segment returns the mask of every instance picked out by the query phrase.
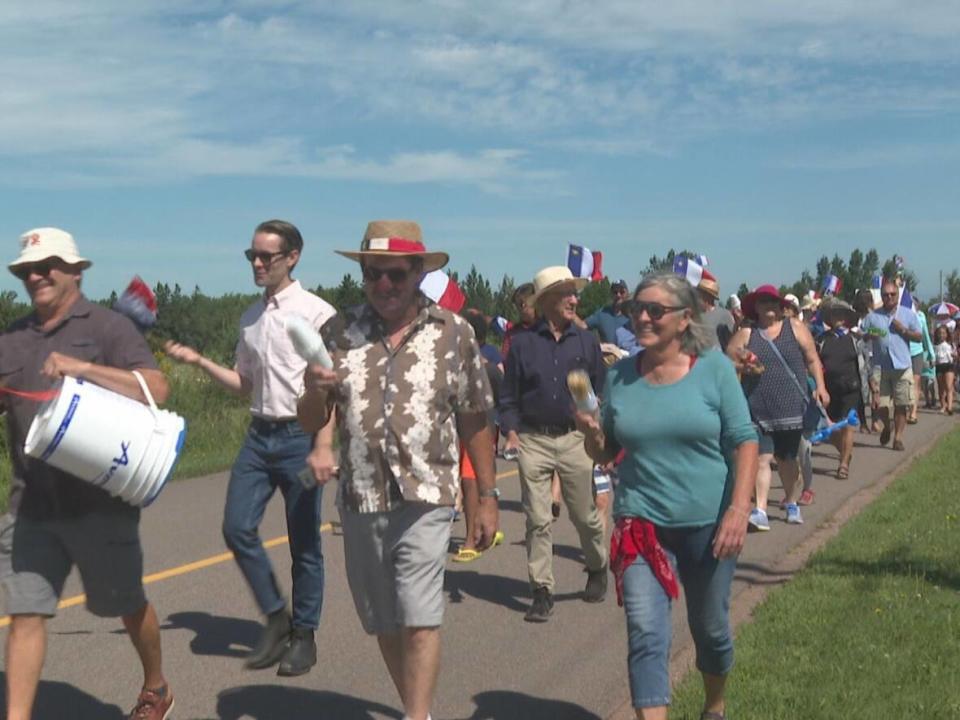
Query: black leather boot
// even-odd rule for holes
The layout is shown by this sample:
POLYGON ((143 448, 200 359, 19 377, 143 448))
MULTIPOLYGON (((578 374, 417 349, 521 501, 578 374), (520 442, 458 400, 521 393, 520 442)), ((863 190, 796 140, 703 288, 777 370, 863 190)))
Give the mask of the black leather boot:
POLYGON ((266 623, 255 646, 246 659, 245 667, 249 669, 262 669, 271 666, 279 661, 286 650, 290 638, 291 628, 291 618, 287 610, 283 609, 268 616, 266 623))
POLYGON ((313 630, 308 628, 293 628, 290 641, 282 658, 277 672, 278 676, 297 676, 307 673, 317 662, 317 653, 313 630))

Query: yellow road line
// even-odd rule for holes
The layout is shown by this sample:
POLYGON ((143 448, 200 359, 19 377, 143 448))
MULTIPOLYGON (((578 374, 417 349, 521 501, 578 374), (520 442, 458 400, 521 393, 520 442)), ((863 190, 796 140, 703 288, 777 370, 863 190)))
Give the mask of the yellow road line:
MULTIPOLYGON (((143 584, 146 585, 210 567, 233 559, 233 555, 230 551, 148 575, 143 577, 143 584)), ((86 598, 85 594, 80 594, 63 600, 58 605, 58 609, 63 609, 83 604, 86 598)), ((284 535, 266 541, 262 544, 267 549, 288 543, 288 536, 284 535)), ((498 480, 517 475, 517 469, 497 474, 496 479, 498 480)), ((332 531, 333 523, 325 523, 320 526, 321 533, 332 531)), ((5 616, 0 619, 0 628, 10 625, 10 616, 5 616)))

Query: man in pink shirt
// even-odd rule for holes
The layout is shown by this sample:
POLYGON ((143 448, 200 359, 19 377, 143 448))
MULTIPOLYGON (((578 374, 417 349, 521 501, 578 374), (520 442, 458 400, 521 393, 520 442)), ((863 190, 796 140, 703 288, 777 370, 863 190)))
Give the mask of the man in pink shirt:
MULTIPOLYGON (((260 223, 245 254, 252 267, 255 285, 264 288, 264 295, 249 307, 241 318, 235 365, 232 369, 210 360, 191 348, 170 341, 164 350, 176 360, 198 366, 230 392, 251 397, 251 423, 243 445, 233 467, 227 492, 223 526, 224 537, 267 620, 259 640, 246 659, 248 669, 267 668, 279 662, 278 675, 289 676, 305 674, 316 662, 315 630, 318 626, 323 596, 323 560, 319 534, 321 489, 313 483, 308 489, 297 476, 308 467, 318 467, 319 457, 329 450, 329 440, 314 443, 314 437, 303 432, 297 421, 297 399, 302 393, 305 362, 299 357, 285 331, 284 320, 290 314, 300 315, 318 330, 335 312, 334 308, 302 286, 290 276, 300 257, 304 241, 296 227, 279 219, 260 223), (257 530, 268 502, 278 488, 284 496, 293 569, 292 616, 257 530)), ((332 436, 332 426, 317 433, 332 436)))

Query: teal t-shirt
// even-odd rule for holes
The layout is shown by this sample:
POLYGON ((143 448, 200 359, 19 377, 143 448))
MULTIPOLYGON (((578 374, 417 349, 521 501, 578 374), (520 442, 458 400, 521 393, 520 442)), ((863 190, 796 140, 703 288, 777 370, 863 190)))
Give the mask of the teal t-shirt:
POLYGON ((728 453, 744 442, 757 441, 748 406, 732 363, 720 350, 712 349, 701 356, 687 375, 670 385, 652 385, 642 378, 638 372, 639 356, 624 359, 609 369, 604 390, 601 417, 606 437, 625 451, 614 499, 614 517, 641 517, 663 527, 697 527, 715 523, 727 498, 725 494, 730 476, 728 453))

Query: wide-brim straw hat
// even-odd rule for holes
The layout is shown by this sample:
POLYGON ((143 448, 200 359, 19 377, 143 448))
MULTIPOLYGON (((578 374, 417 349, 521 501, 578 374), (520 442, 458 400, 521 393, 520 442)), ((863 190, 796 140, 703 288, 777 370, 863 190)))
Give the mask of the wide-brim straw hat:
POLYGON ((534 292, 528 302, 532 305, 536 304, 545 293, 564 285, 572 285, 578 292, 590 283, 588 278, 575 278, 569 268, 565 266, 550 266, 539 271, 533 278, 534 292))
POLYGON ((697 287, 698 290, 710 296, 715 300, 719 300, 720 296, 720 291, 719 284, 715 276, 704 268, 700 282, 697 287))
POLYGON ((365 257, 422 257, 424 273, 440 269, 449 262, 449 256, 446 252, 427 251, 423 243, 421 229, 416 222, 404 220, 377 220, 369 223, 364 234, 359 251, 348 251, 336 250, 338 254, 361 263, 365 257))
POLYGON ((39 262, 55 257, 70 265, 78 265, 83 269, 89 268, 93 264, 88 259, 81 257, 74 239, 71 234, 57 228, 44 227, 30 230, 21 235, 20 240, 21 249, 19 257, 14 261, 8 264, 8 269, 15 273, 16 268, 21 265, 39 262))
POLYGON ((773 299, 779 302, 781 308, 787 307, 788 303, 784 298, 780 296, 778 289, 769 283, 758 287, 743 298, 742 305, 744 316, 756 320, 756 304, 758 300, 763 297, 773 299))
POLYGON ((847 302, 837 299, 832 299, 823 303, 820 308, 820 316, 824 323, 833 326, 839 320, 843 321, 847 327, 855 326, 859 320, 859 316, 855 309, 847 302))

